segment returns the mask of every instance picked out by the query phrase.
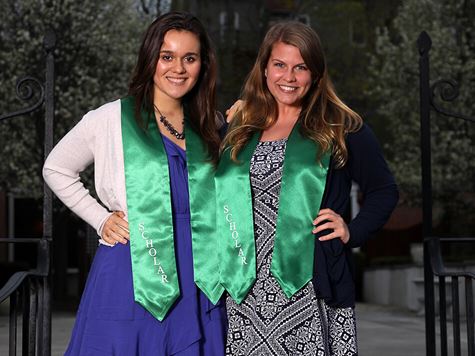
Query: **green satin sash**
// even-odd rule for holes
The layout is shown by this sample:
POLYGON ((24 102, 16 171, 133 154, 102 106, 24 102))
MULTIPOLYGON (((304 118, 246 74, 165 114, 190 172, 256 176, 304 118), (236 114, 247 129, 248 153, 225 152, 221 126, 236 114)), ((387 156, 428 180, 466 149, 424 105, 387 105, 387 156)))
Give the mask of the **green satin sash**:
MULTIPOLYGON (((300 135, 298 123, 292 131, 287 141, 279 201, 278 215, 272 260, 271 271, 285 294, 289 298, 309 282, 313 276, 314 244, 313 227, 312 222, 319 210, 325 187, 330 155, 324 154, 319 162, 316 161, 319 148, 315 142, 300 135)), ((240 304, 254 283, 256 276, 256 258, 253 222, 252 199, 249 174, 250 161, 258 141, 259 134, 255 134, 238 156, 239 163, 232 162, 229 151, 223 154, 215 176, 217 196, 217 228, 220 239, 220 267, 221 283, 235 301, 240 304)))
MULTIPOLYGON (((173 224, 171 207, 170 182, 167 156, 155 118, 150 121, 147 113, 142 112, 143 121, 149 123, 146 131, 139 127, 134 118, 134 98, 128 97, 121 100, 121 117, 125 175, 132 268, 135 300, 145 308, 156 318, 161 321, 180 294, 175 258, 173 224)), ((209 255, 208 251, 216 248, 216 235, 214 234, 215 218, 213 167, 208 160, 205 146, 197 134, 185 123, 187 142, 187 162, 189 173, 189 184, 193 257, 195 282, 213 303, 217 302, 223 291, 215 272, 218 267, 217 256, 209 255)))
POLYGON ((216 230, 216 205, 214 177, 215 171, 215 167, 209 160, 206 146, 199 136, 189 126, 185 121, 185 128, 187 152, 188 183, 190 206, 192 241, 193 262, 194 268, 194 280, 196 284, 206 295, 213 304, 216 304, 224 291, 224 287, 220 284, 218 272, 219 266, 218 254, 214 252, 218 246, 216 230))

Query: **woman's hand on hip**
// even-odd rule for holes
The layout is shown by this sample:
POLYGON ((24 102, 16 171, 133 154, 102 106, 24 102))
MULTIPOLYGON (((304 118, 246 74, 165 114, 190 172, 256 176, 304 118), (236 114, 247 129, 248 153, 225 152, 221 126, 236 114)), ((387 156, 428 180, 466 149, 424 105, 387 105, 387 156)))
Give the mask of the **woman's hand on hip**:
POLYGON ((116 211, 107 219, 104 225, 102 232, 102 239, 106 242, 110 244, 114 245, 118 243, 126 244, 129 239, 129 227, 128 222, 124 219, 125 215, 122 211, 116 211))
POLYGON ((326 208, 319 211, 317 218, 312 222, 315 227, 312 231, 313 234, 315 234, 325 230, 333 230, 332 232, 319 238, 320 241, 325 241, 333 239, 338 238, 345 244, 349 241, 350 235, 348 227, 344 220, 341 216, 330 209, 326 208))

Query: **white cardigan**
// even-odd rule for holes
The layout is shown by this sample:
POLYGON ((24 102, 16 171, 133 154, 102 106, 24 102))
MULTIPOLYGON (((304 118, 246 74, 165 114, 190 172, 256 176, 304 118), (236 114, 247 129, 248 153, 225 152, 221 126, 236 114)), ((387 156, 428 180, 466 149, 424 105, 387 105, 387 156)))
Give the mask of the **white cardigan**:
MULTIPOLYGON (((120 100, 115 100, 87 113, 77 125, 63 137, 46 159, 43 169, 43 177, 48 185, 63 203, 82 219, 95 228, 99 236, 101 236, 103 225, 113 211, 122 211, 127 215, 125 180, 123 152, 121 129, 121 107, 120 100), (102 205, 90 195, 80 179, 79 174, 94 161, 95 188, 102 205)), ((101 239, 100 243, 111 246, 101 239)))

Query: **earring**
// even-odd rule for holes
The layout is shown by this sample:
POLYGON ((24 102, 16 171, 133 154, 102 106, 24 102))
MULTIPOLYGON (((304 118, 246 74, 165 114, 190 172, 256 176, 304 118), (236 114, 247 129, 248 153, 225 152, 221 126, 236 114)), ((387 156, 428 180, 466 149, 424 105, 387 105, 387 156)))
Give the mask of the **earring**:
POLYGON ((267 79, 267 69, 265 69, 264 74, 267 79))

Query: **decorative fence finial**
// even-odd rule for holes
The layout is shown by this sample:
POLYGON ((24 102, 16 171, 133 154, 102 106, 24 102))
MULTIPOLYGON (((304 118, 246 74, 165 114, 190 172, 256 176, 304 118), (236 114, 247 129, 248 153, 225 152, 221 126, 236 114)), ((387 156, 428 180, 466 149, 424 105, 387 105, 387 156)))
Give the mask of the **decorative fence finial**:
POLYGON ((55 49, 56 43, 56 35, 53 29, 48 29, 44 37, 43 44, 44 50, 48 53, 55 49))
POLYGON ((419 36, 417 41, 417 45, 419 50, 420 55, 426 54, 431 49, 432 43, 430 36, 428 35, 426 31, 422 31, 419 36))

